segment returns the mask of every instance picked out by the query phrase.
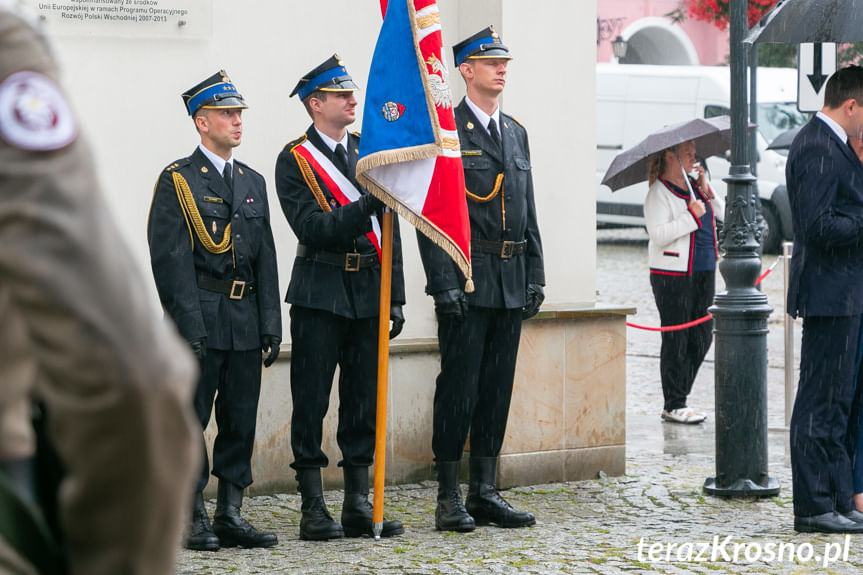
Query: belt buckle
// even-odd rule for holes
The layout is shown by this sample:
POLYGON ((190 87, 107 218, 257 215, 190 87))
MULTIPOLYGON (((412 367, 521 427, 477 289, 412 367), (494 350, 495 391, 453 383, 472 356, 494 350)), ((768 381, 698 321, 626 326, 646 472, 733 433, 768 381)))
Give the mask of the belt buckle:
POLYGON ((512 258, 514 254, 515 242, 513 241, 503 241, 500 254, 500 259, 508 259, 512 258))
POLYGON ((349 252, 345 254, 345 270, 348 271, 355 272, 360 270, 360 254, 356 252, 349 252))
POLYGON ((239 280, 234 280, 231 287, 229 298, 233 300, 241 300, 244 294, 246 282, 239 280), (239 293, 236 292, 239 288, 239 293))

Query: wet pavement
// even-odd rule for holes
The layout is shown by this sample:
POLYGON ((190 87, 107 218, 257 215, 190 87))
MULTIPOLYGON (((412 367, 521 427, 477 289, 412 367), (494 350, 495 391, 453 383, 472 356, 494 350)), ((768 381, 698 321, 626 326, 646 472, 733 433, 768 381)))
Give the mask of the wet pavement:
MULTIPOLYGON (((692 426, 663 423, 658 416, 663 403, 659 381, 659 334, 628 329, 627 374, 627 459, 625 476, 516 488, 502 493, 515 507, 532 511, 538 519, 533 528, 510 530, 484 526, 469 534, 442 533, 434 530, 435 482, 387 487, 385 495, 387 517, 404 521, 406 534, 389 540, 345 539, 327 542, 305 542, 298 539, 300 499, 295 492, 247 498, 243 512, 257 527, 278 533, 280 545, 266 550, 224 549, 214 553, 180 551, 179 574, 379 574, 383 575, 633 573, 857 573, 863 568, 863 538, 795 533, 792 528, 791 481, 786 452, 787 433, 781 430, 784 420, 784 339, 782 319, 782 263, 762 284, 774 311, 769 321, 768 365, 769 473, 780 482, 781 490, 776 498, 727 500, 706 495, 701 489, 705 479, 714 474, 714 367, 711 350, 694 386, 689 403, 709 413, 705 425, 692 426)), ((633 323, 659 325, 646 270, 646 246, 636 230, 623 232, 599 231, 597 283, 600 301, 638 306, 633 323)), ((340 511, 342 491, 326 492, 327 505, 337 518, 340 511)), ((796 346, 799 351, 800 329, 797 325, 796 346)), ((773 261, 768 255, 765 268, 773 261)))

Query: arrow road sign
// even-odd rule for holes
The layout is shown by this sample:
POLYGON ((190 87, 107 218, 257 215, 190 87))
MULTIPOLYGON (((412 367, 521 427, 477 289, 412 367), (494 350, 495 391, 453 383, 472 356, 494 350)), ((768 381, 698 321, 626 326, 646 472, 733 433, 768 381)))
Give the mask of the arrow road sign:
POLYGON ((801 43, 799 47, 798 62, 798 109, 802 112, 814 112, 819 110, 823 107, 824 95, 823 89, 829 76, 837 70, 837 52, 835 43, 801 43))

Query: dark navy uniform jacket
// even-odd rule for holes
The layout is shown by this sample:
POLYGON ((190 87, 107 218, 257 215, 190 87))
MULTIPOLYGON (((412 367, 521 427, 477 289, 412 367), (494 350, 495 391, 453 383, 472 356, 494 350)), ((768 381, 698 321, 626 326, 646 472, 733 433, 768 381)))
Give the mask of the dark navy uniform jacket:
MULTIPOLYGON (((277 158, 276 171, 276 186, 282 209, 300 244, 314 250, 321 250, 335 254, 356 252, 365 255, 376 254, 376 249, 365 234, 372 230, 370 218, 356 201, 341 207, 318 173, 314 177, 331 211, 325 211, 305 180, 293 151, 295 147, 307 140, 332 161, 333 153, 322 140, 312 125, 303 136, 287 144, 277 158)), ((351 319, 375 317, 379 315, 380 266, 365 267, 357 271, 348 271, 337 266, 296 256, 285 301, 291 304, 326 311, 351 319)), ((405 293, 398 219, 394 218, 391 302, 396 305, 405 304, 405 293)), ((348 168, 351 175, 355 174, 360 137, 351 133, 348 137, 348 168)), ((360 194, 365 191, 352 179, 360 194)))
MULTIPOLYGON (((472 241, 476 239, 491 241, 527 241, 525 253, 504 260, 496 255, 471 250, 472 275, 476 290, 467 296, 468 304, 482 307, 514 309, 524 306, 527 283, 545 285, 542 245, 537 222, 527 131, 510 116, 500 112, 500 126, 503 156, 463 99, 455 110, 464 170, 472 241), (502 183, 495 193, 495 186, 499 174, 503 174, 502 183)), ((454 288, 464 288, 465 279, 447 254, 418 233, 418 241, 427 279, 426 292, 432 294, 454 288)))
POLYGON ((850 316, 863 313, 863 232, 863 166, 851 148, 836 135, 821 119, 814 117, 800 130, 791 147, 786 168, 786 178, 791 206, 795 239, 791 263, 787 310, 791 316, 850 316))
POLYGON ((191 156, 178 160, 163 171, 155 187, 148 223, 148 236, 153 274, 163 307, 176 323, 182 335, 190 341, 206 336, 208 348, 223 350, 250 350, 261 347, 261 335, 273 335, 281 338, 281 318, 275 247, 270 225, 268 204, 264 177, 244 164, 234 159, 232 194, 221 175, 197 147, 191 156), (172 176, 174 172, 180 173, 189 185, 207 233, 216 245, 222 240, 226 224, 231 223, 233 249, 221 254, 211 253, 205 249, 194 229, 184 216, 172 176), (216 279, 245 281, 254 285, 254 291, 235 301, 227 295, 199 288, 197 282, 200 275, 216 279))

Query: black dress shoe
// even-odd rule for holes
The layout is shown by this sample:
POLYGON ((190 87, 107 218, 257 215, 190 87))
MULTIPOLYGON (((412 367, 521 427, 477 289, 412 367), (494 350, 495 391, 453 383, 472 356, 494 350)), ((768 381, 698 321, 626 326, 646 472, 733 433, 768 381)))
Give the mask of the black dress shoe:
POLYGON ((813 516, 803 517, 795 517, 794 524, 794 529, 798 532, 839 533, 863 533, 863 523, 857 523, 834 511, 813 516))
POLYGON ((863 513, 855 509, 851 509, 853 510, 847 512, 843 512, 841 515, 850 520, 856 523, 863 523, 863 513))

